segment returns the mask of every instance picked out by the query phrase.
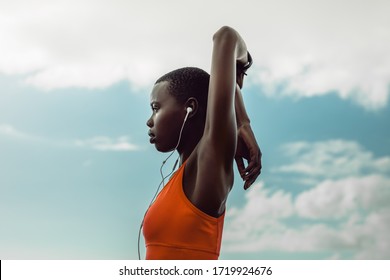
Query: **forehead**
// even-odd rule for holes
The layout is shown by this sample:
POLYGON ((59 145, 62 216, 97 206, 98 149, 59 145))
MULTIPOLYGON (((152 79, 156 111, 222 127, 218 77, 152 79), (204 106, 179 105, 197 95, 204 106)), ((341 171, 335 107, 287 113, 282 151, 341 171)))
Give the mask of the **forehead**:
POLYGON ((176 104, 176 100, 172 94, 170 94, 168 89, 169 83, 165 81, 163 82, 162 82, 155 84, 152 91, 150 95, 150 102, 153 103, 170 103, 175 102, 176 104))

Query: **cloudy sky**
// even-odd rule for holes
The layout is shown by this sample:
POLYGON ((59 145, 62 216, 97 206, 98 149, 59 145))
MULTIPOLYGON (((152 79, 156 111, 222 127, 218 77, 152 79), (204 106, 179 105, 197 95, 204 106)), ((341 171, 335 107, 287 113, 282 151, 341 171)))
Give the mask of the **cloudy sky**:
POLYGON ((254 1, 169 1, 81 0, 54 1, 44 0, 0 1, 0 259, 137 259, 137 235, 142 216, 160 181, 159 168, 166 155, 157 153, 148 141, 146 121, 150 114, 149 94, 155 80, 164 73, 183 66, 196 66, 209 71, 213 33, 224 24, 237 29, 245 40, 254 60, 243 91, 253 128, 263 152, 263 172, 254 186, 246 192, 238 176, 229 199, 220 259, 390 259, 390 110, 389 106, 390 84, 390 4, 384 0, 362 1, 342 0, 254 1))

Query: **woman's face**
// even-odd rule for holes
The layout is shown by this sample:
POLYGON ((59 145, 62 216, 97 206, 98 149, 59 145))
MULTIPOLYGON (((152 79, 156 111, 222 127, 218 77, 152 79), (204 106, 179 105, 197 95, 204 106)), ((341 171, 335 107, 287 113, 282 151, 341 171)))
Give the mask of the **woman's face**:
POLYGON ((148 133, 150 137, 150 143, 155 145, 157 150, 163 152, 168 152, 173 150, 176 146, 178 141, 180 130, 184 120, 186 112, 183 105, 182 105, 169 93, 168 88, 169 82, 160 82, 154 86, 151 95, 150 104, 152 111, 152 115, 148 120, 146 124, 150 129, 148 133))

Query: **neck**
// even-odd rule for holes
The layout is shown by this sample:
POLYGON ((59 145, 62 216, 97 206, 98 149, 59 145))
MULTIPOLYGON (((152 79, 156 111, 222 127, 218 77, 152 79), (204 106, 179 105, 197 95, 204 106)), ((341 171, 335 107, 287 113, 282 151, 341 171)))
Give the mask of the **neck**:
POLYGON ((185 135, 184 139, 183 144, 179 146, 177 150, 180 156, 180 165, 182 165, 190 156, 195 149, 203 135, 203 132, 204 128, 200 127, 195 129, 195 126, 191 126, 191 134, 187 131, 185 131, 185 135))

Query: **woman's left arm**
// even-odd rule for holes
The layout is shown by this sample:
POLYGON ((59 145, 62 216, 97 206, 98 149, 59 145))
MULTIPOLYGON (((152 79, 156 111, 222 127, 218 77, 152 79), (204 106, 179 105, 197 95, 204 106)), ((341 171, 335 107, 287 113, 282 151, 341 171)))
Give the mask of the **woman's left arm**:
MULTIPOLYGON (((242 87, 242 77, 241 79, 241 83, 238 83, 235 94, 235 109, 237 125, 237 147, 235 156, 235 160, 241 177, 245 182, 244 189, 248 189, 255 181, 260 174, 262 166, 261 163, 261 158, 262 154, 260 149, 258 145, 250 124, 250 120, 245 108, 241 92, 239 87, 242 87), (243 159, 246 159, 248 163, 247 167, 245 167, 243 159)), ((240 73, 236 74, 240 76, 240 73)))

